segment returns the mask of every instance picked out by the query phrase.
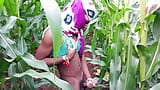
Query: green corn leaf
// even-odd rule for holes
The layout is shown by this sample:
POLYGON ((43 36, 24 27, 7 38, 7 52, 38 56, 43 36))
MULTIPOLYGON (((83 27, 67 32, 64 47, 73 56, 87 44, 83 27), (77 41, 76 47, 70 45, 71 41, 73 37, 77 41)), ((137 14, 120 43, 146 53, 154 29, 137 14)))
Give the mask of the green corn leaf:
MULTIPOLYGON (((20 88, 24 89, 26 88, 30 90, 34 88, 34 79, 30 76, 25 76, 21 78, 22 81, 21 82, 23 86, 23 87, 20 88)), ((16 65, 16 67, 15 67, 17 71, 16 70, 16 74, 18 71, 20 73, 25 71, 31 68, 23 61, 19 61, 16 65)), ((14 77, 12 78, 10 79, 19 79, 14 77)), ((19 57, 19 56, 18 55, 18 57, 19 57)), ((17 59, 18 59, 18 58, 17 57, 17 59)))
POLYGON ((9 62, 8 64, 8 62, 4 60, 0 60, 1 65, 0 66, 0 75, 1 75, 6 71, 7 71, 10 64, 9 62))
POLYGON ((50 81, 59 87, 63 88, 61 89, 64 90, 72 90, 71 86, 69 85, 70 84, 65 81, 58 78, 57 76, 50 72, 47 72, 39 73, 33 70, 29 70, 23 73, 17 73, 12 76, 19 77, 21 77, 25 75, 28 75, 35 78, 42 78, 46 79, 50 81))
POLYGON ((97 35, 97 31, 94 31, 92 42, 91 45, 92 43, 92 48, 91 48, 94 55, 95 53, 96 45, 97 35))
POLYGON ((111 69, 110 74, 110 89, 112 90, 116 90, 116 88, 118 81, 119 76, 121 68, 121 61, 120 57, 116 57, 118 58, 115 60, 112 59, 110 63, 110 71, 111 69))
POLYGON ((33 55, 32 55, 28 53, 29 54, 26 54, 20 57, 28 64, 28 65, 32 67, 37 69, 41 69, 45 71, 49 71, 49 69, 47 65, 44 61, 36 60, 33 55), (42 66, 43 66, 43 67, 42 68, 42 66))
POLYGON ((11 77, 15 72, 16 74, 16 63, 14 62, 12 63, 11 63, 8 69, 8 76, 11 77))
POLYGON ((1 8, 3 7, 4 0, 0 0, 0 10, 1 12, 1 8))
POLYGON ((13 16, 17 16, 18 18, 19 14, 19 9, 18 0, 4 0, 4 5, 7 11, 8 15, 13 16))
POLYGON ((160 38, 159 41, 157 45, 157 47, 151 60, 153 62, 151 62, 148 70, 146 74, 146 78, 150 78, 153 74, 155 70, 155 63, 156 63, 158 59, 160 59, 160 58, 158 58, 157 58, 160 52, 160 38))
POLYGON ((120 34, 120 29, 117 29, 116 33, 115 31, 114 34, 112 48, 113 53, 111 54, 113 55, 112 58, 113 58, 110 63, 110 77, 111 75, 110 86, 111 90, 115 90, 116 88, 118 79, 120 74, 121 68, 121 59, 119 55, 120 50, 121 51, 120 47, 121 49, 121 44, 120 39, 121 41, 120 34))
POLYGON ((10 39, 10 38, 5 35, 0 33, 0 46, 6 49, 8 46, 10 49, 11 45, 12 44, 16 43, 16 42, 10 39))
POLYGON ((3 33, 8 33, 9 32, 11 28, 14 28, 12 27, 16 24, 17 18, 18 17, 12 16, 8 18, 10 19, 9 20, 8 23, 1 28, 0 27, 0 32, 3 33))
POLYGON ((159 90, 160 88, 160 83, 159 83, 155 85, 151 88, 148 90, 159 90))
POLYGON ((33 15, 37 15, 40 14, 40 9, 41 3, 38 1, 35 2, 35 7, 33 15))
POLYGON ((6 55, 7 55, 12 58, 12 60, 8 60, 11 61, 15 60, 13 58, 17 57, 16 56, 16 52, 13 46, 14 43, 15 45, 15 41, 11 40, 5 33, 8 33, 11 28, 13 28, 14 24, 15 25, 17 18, 18 17, 11 16, 9 19, 8 23, 4 26, 1 28, 0 29, 0 46, 6 49, 6 55))
POLYGON ((153 27, 153 33, 154 37, 158 40, 160 37, 160 21, 159 23, 160 19, 160 14, 158 13, 154 20, 153 27))
POLYGON ((61 45, 62 39, 62 33, 61 18, 60 9, 58 5, 55 0, 40 0, 46 14, 47 20, 48 18, 48 23, 49 23, 52 34, 53 43, 54 51, 54 57, 57 57, 58 55, 59 50, 61 45))
POLYGON ((17 50, 20 52, 19 55, 22 55, 27 52, 27 45, 24 39, 22 38, 24 37, 22 37, 18 39, 17 46, 17 50))
POLYGON ((155 12, 158 12, 160 15, 160 8, 155 12))
POLYGON ((124 67, 118 81, 117 90, 128 90, 129 87, 130 89, 131 90, 135 90, 136 88, 136 76, 139 60, 138 59, 132 56, 132 52, 133 48, 132 47, 133 43, 132 45, 131 40, 133 39, 129 38, 128 47, 127 64, 126 62, 125 69, 124 67))
POLYGON ((1 46, 6 49, 6 55, 10 56, 11 58, 15 58, 16 57, 16 53, 14 49, 13 48, 12 44, 15 43, 15 42, 10 39, 5 35, 1 33, 0 34, 0 46, 1 46))

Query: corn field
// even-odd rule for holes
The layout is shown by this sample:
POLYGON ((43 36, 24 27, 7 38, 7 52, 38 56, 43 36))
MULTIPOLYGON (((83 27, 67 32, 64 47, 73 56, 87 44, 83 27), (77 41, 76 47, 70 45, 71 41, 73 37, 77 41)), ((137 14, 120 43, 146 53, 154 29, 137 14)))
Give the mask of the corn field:
MULTIPOLYGON (((94 20, 90 22, 84 34, 85 40, 87 42, 85 46, 85 52, 91 52, 93 57, 91 58, 86 58, 87 62, 96 66, 96 77, 94 77, 98 82, 97 87, 91 90, 160 90, 160 0, 93 0, 94 3, 98 12, 98 16, 94 20), (92 39, 89 42, 88 38, 92 39)), ((41 41, 42 32, 49 24, 55 28, 54 23, 61 23, 57 19, 60 13, 59 13, 70 0, 0 0, 0 90, 35 90, 39 87, 43 85, 47 84, 54 87, 58 87, 64 90, 71 90, 70 85, 66 82, 57 77, 55 73, 57 69, 55 66, 49 67, 47 65, 44 61, 42 61, 35 59, 35 50, 39 45, 41 41), (54 1, 53 5, 46 3, 50 1, 54 1), (50 7, 45 7, 48 5, 50 7)), ((57 48, 55 52, 58 53, 58 48, 59 44, 58 40, 62 40, 59 38, 55 43, 54 48, 57 48)), ((54 36, 61 35, 60 31, 53 32, 54 36)), ((58 28, 61 28, 59 24, 58 28)))

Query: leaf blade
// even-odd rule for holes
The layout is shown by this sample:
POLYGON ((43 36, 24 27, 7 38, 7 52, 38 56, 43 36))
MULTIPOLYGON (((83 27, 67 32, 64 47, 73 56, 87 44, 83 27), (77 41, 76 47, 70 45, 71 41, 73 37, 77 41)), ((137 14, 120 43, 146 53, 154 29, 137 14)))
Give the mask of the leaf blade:
POLYGON ((28 75, 35 78, 43 78, 47 79, 59 87, 63 88, 61 89, 64 90, 72 90, 70 85, 68 85, 70 84, 65 81, 58 78, 57 76, 50 72, 47 72, 39 73, 33 70, 27 70, 26 72, 22 73, 17 73, 12 76, 19 77, 21 77, 25 75, 28 75))
POLYGON ((54 53, 54 57, 57 57, 58 55, 59 50, 61 45, 62 37, 62 30, 61 32, 62 28, 61 23, 61 18, 60 9, 58 5, 55 0, 51 1, 53 0, 40 0, 43 7, 45 11, 47 19, 48 19, 48 23, 49 23, 52 34, 53 43, 54 53))
POLYGON ((29 65, 34 68, 41 69, 47 71, 49 71, 49 69, 45 62, 43 61, 36 60, 32 55, 28 53, 28 54, 21 56, 22 59, 29 65), (42 66, 43 66, 43 67, 42 68, 42 66))

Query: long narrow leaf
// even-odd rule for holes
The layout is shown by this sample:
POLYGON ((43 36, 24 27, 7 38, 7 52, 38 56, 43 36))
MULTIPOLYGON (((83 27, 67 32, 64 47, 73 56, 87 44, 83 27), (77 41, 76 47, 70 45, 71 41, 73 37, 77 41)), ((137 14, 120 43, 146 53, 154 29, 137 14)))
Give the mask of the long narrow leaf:
POLYGON ((96 45, 97 35, 97 31, 94 31, 92 42, 91 45, 92 43, 92 51, 94 55, 95 53, 96 45))
POLYGON ((1 12, 1 8, 3 7, 4 0, 0 0, 0 10, 1 12))
POLYGON ((152 75, 153 72, 154 67, 153 69, 154 66, 155 61, 156 63, 157 58, 156 58, 159 53, 160 49, 160 38, 159 41, 154 55, 151 63, 147 73, 146 74, 146 78, 148 78, 152 76, 153 74, 152 75))
POLYGON ((54 57, 57 57, 58 55, 59 50, 61 45, 62 37, 62 33, 61 18, 60 9, 58 5, 55 0, 40 0, 43 7, 45 11, 47 19, 48 19, 48 23, 49 23, 52 34, 53 43, 54 51, 54 57))
POLYGON ((129 87, 130 89, 131 90, 135 90, 136 88, 136 77, 137 69, 139 61, 138 59, 132 56, 132 51, 133 53, 132 46, 134 44, 131 44, 131 38, 129 38, 129 43, 128 41, 129 45, 128 43, 128 49, 127 62, 125 66, 125 68, 123 68, 123 70, 118 81, 117 90, 128 90, 129 87))
POLYGON ((6 54, 12 58, 15 58, 16 57, 16 53, 11 45, 12 42, 13 44, 13 41, 9 39, 9 38, 4 35, 0 33, 0 46, 4 47, 6 50, 7 52, 8 50, 10 51, 6 54))
POLYGON ((121 59, 119 55, 121 43, 120 40, 121 40, 120 37, 120 30, 117 29, 115 33, 114 32, 113 43, 112 47, 113 53, 113 57, 111 58, 113 58, 110 63, 110 74, 111 78, 110 83, 110 89, 112 90, 116 90, 116 88, 117 84, 121 69, 121 59))
POLYGON ((24 39, 22 38, 24 37, 22 37, 18 39, 17 46, 17 50, 21 53, 18 55, 22 55, 27 52, 27 45, 24 39))
POLYGON ((160 37, 160 21, 159 23, 160 19, 160 15, 159 12, 155 18, 153 25, 153 33, 154 37, 158 40, 160 37))
POLYGON ((1 46, 6 49, 6 54, 12 58, 11 60, 8 61, 10 62, 14 60, 13 58, 17 57, 16 56, 16 53, 14 49, 13 48, 12 44, 16 43, 12 40, 8 38, 10 37, 8 37, 4 34, 7 33, 8 33, 11 28, 13 28, 14 24, 15 25, 17 18, 18 17, 13 16, 12 15, 9 19, 8 23, 0 29, 0 46, 1 46))
POLYGON ((151 88, 148 90, 159 90, 160 88, 160 83, 159 83, 155 85, 151 88))
POLYGON ((27 54, 20 57, 29 65, 34 68, 41 69, 47 71, 49 71, 49 69, 47 65, 44 61, 40 61, 35 59, 34 56, 32 56, 31 54, 27 54))
POLYGON ((18 17, 13 16, 12 15, 9 19, 8 23, 0 29, 0 32, 3 33, 8 33, 11 28, 13 28, 14 24, 15 25, 17 18, 18 17))
POLYGON ((8 47, 12 47, 10 45, 17 43, 16 42, 10 39, 10 38, 5 35, 1 33, 0 34, 0 46, 1 46, 6 49, 8 47))
POLYGON ((18 0, 4 0, 4 5, 8 14, 8 15, 13 16, 17 16, 18 18, 19 14, 19 9, 18 0))
POLYGON ((39 73, 33 70, 29 70, 23 73, 17 74, 19 73, 14 74, 15 77, 21 77, 25 75, 28 75, 35 78, 44 78, 50 81, 59 87, 60 87, 64 90, 72 90, 71 86, 70 86, 68 82, 67 84, 67 82, 60 79, 55 75, 53 73, 49 72, 47 72, 39 73))

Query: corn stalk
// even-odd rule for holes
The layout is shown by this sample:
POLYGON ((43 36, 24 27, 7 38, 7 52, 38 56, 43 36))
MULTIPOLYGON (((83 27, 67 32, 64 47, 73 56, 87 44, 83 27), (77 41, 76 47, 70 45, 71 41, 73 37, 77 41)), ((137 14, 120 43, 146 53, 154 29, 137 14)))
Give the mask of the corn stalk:
MULTIPOLYGON (((146 14, 146 0, 140 0, 140 23, 141 27, 140 32, 140 44, 146 46, 147 35, 146 26, 145 18, 146 14)), ((145 61, 146 57, 140 53, 140 74, 141 86, 141 90, 143 90, 143 88, 144 86, 142 81, 146 80, 145 79, 145 61)))
MULTIPOLYGON (((123 54, 123 58, 122 59, 125 64, 126 53, 126 50, 125 49, 127 41, 128 33, 127 29, 125 29, 124 32, 124 44, 123 51, 124 49, 123 54)), ((124 21, 127 22, 128 22, 129 12, 125 12, 124 17, 124 21)), ((124 0, 125 6, 124 8, 127 8, 129 4, 129 1, 131 0, 124 0)))

